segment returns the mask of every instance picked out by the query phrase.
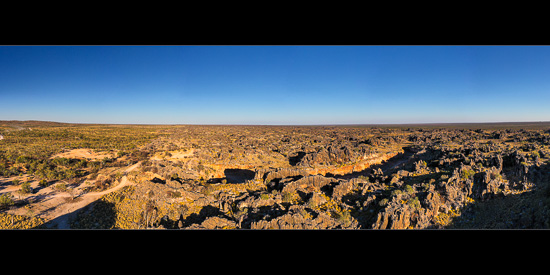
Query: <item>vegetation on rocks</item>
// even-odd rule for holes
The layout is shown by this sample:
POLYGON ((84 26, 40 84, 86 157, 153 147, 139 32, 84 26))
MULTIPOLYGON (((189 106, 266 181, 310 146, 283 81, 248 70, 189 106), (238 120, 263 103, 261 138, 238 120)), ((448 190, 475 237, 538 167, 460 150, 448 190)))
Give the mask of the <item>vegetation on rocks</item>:
POLYGON ((392 127, 336 126, 158 126, 37 124, 22 130, 0 122, 0 132, 4 137, 0 151, 0 209, 2 228, 34 228, 53 221, 43 219, 48 197, 71 197, 64 203, 73 203, 90 194, 98 194, 92 203, 76 210, 68 222, 69 228, 118 229, 412 229, 435 228, 548 228, 550 220, 550 125, 535 125, 522 129, 515 125, 396 126, 392 127), (128 186, 118 187, 125 180, 128 186))
POLYGON ((39 228, 46 222, 42 219, 37 217, 30 217, 22 215, 16 215, 5 213, 0 213, 0 229, 35 229, 39 228))

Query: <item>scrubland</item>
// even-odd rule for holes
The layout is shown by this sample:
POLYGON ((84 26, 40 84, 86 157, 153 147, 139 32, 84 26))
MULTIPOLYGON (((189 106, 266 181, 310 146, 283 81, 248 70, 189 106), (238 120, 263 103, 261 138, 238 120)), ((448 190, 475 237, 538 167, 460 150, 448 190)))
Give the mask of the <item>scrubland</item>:
POLYGON ((173 229, 430 229, 465 228, 548 228, 550 220, 549 162, 550 158, 550 123, 410 125, 278 126, 127 125, 66 124, 47 122, 0 121, 0 221, 0 228, 173 229))

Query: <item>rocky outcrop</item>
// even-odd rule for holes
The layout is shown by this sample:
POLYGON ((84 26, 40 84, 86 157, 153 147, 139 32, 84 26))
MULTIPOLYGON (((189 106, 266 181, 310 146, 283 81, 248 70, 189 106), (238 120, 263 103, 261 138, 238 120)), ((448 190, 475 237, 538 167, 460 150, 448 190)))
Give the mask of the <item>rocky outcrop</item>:
POLYGON ((223 218, 215 216, 213 216, 205 219, 200 225, 196 224, 194 224, 184 229, 235 229, 237 228, 237 224, 233 221, 223 218))
POLYGON ((319 175, 313 175, 311 176, 304 177, 294 181, 290 182, 283 187, 282 192, 285 193, 290 193, 294 192, 298 189, 303 190, 308 192, 313 191, 320 191, 323 187, 337 181, 335 179, 326 177, 319 175))
POLYGON ((474 185, 472 197, 479 199, 486 200, 492 198, 503 191, 508 187, 506 182, 504 182, 498 168, 496 167, 492 167, 487 170, 482 172, 481 172, 475 176, 474 181, 474 185))
MULTIPOLYGON (((218 229, 222 228, 265 229, 336 229, 347 228, 402 229, 445 228, 453 225, 453 219, 460 217, 462 211, 469 211, 496 199, 507 199, 525 193, 536 183, 547 181, 549 150, 540 144, 548 140, 547 133, 530 134, 520 131, 502 131, 459 129, 390 129, 368 128, 342 130, 338 127, 304 128, 283 128, 261 132, 262 128, 248 127, 245 131, 226 128, 224 134, 215 135, 211 145, 205 144, 213 131, 207 127, 189 142, 185 134, 178 139, 196 150, 192 157, 180 159, 181 163, 159 159, 150 161, 142 173, 145 181, 136 181, 136 187, 158 208, 157 215, 147 215, 147 224, 167 228, 218 229), (524 140, 523 144, 513 144, 515 138, 524 140), (501 138, 510 139, 506 143, 501 138)), ((522 209, 515 220, 524 227, 534 223, 528 220, 536 215, 522 209)))
POLYGON ((440 206, 443 202, 441 197, 438 192, 436 192, 432 190, 433 191, 429 191, 423 203, 425 211, 425 216, 426 216, 431 220, 430 218, 432 218, 438 215, 439 213, 440 206))
POLYGON ((408 205, 404 205, 396 201, 392 201, 385 209, 378 214, 376 220, 372 226, 373 229, 407 229, 411 224, 411 217, 412 211, 408 205))
POLYGON ((291 212, 271 220, 261 220, 253 222, 250 229, 358 229, 358 223, 355 221, 345 221, 341 219, 335 219, 324 213, 312 213, 317 216, 313 219, 312 215, 304 208, 298 208, 291 212))
POLYGON ((314 167, 318 165, 322 165, 341 164, 352 161, 356 158, 355 154, 346 146, 338 148, 334 146, 330 146, 327 148, 323 148, 316 152, 307 154, 304 156, 298 164, 298 166, 314 167))
POLYGON ((341 200, 343 196, 349 193, 354 189, 358 187, 357 181, 355 180, 351 180, 347 181, 342 181, 337 185, 333 188, 332 197, 333 198, 337 200, 341 200))
POLYGON ((293 177, 306 176, 310 174, 308 172, 301 169, 289 168, 281 168, 273 170, 265 169, 257 171, 255 177, 257 179, 261 179, 267 184, 274 180, 278 180, 291 177, 293 177))
POLYGON ((247 198, 237 203, 237 209, 241 210, 247 208, 251 208, 253 209, 262 207, 271 206, 277 203, 281 203, 283 201, 282 200, 279 195, 277 198, 273 198, 269 197, 265 198, 252 196, 248 196, 247 198))
POLYGON ((327 201, 323 195, 322 196, 320 192, 312 192, 312 194, 308 201, 308 205, 311 207, 317 207, 326 203, 327 203, 327 201))

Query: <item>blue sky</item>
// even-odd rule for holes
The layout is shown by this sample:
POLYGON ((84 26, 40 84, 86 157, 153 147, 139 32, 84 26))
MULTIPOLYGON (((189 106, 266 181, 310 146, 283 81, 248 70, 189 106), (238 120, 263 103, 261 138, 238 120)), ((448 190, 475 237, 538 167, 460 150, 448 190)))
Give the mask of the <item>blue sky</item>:
POLYGON ((521 121, 550 121, 550 47, 544 46, 0 46, 0 120, 43 120, 65 122, 106 123, 201 124, 366 124, 389 123, 486 122, 521 121))

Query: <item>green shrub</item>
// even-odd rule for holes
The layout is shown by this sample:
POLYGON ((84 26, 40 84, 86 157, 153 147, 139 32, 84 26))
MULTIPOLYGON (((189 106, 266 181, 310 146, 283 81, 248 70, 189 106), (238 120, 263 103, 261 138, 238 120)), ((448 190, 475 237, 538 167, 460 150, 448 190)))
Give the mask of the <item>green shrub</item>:
POLYGON ((58 191, 63 192, 67 191, 68 187, 67 188, 67 184, 62 182, 63 183, 58 183, 58 184, 54 186, 54 189, 58 191))
POLYGON ((413 194, 414 192, 414 188, 410 185, 406 185, 404 188, 404 193, 407 194, 413 194))
POLYGON ((391 196, 397 196, 402 194, 404 192, 398 189, 396 189, 391 192, 391 196))
POLYGON ((47 187, 49 185, 48 181, 44 180, 46 179, 41 179, 39 182, 39 186, 43 187, 47 187))
POLYGON ((6 208, 10 206, 14 205, 14 203, 13 196, 10 194, 12 193, 5 193, 1 195, 0 196, 0 209, 6 208))
POLYGON ((21 186, 20 193, 24 194, 28 194, 32 192, 32 189, 30 185, 30 181, 29 183, 28 181, 21 184, 21 186))
POLYGON ((294 194, 290 192, 285 192, 282 194, 282 198, 283 202, 292 202, 294 199, 294 194))
POLYGON ((352 218, 351 214, 347 211, 337 212, 339 211, 332 210, 329 212, 331 216, 340 222, 344 223, 344 225, 347 225, 351 223, 352 222, 352 218))
POLYGON ((420 201, 419 201, 418 197, 415 197, 406 202, 410 206, 414 209, 420 209, 421 207, 420 201))
POLYGON ((86 160, 85 159, 81 159, 78 163, 76 163, 75 167, 78 168, 83 168, 87 167, 88 164, 86 160))
POLYGON ((469 169, 466 169, 462 170, 461 174, 461 178, 463 179, 467 179, 472 177, 475 173, 473 170, 469 169))

